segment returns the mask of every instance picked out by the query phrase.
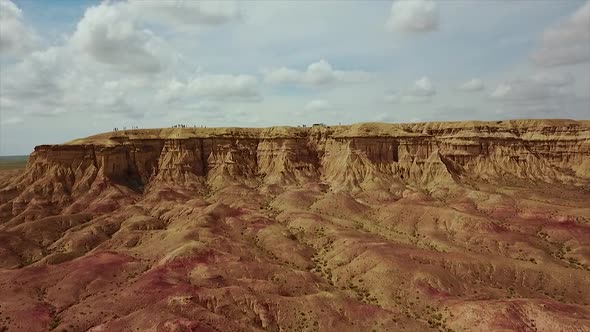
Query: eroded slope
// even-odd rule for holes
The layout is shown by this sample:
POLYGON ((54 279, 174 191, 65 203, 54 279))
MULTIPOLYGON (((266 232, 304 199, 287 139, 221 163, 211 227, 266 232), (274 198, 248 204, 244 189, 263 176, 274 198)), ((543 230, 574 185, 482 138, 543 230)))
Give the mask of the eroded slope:
POLYGON ((12 331, 53 329, 71 331, 197 331, 305 330, 314 331, 483 330, 590 330, 590 178, 590 125, 588 121, 550 120, 526 120, 501 122, 390 124, 363 124, 339 127, 246 129, 242 128, 197 128, 142 130, 102 134, 61 145, 37 147, 23 173, 0 178, 0 326, 12 331))

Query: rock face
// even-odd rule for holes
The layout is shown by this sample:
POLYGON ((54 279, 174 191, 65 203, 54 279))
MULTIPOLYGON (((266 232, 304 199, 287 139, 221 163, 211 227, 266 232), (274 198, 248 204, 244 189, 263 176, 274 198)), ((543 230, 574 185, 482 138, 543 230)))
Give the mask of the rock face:
POLYGON ((107 331, 148 330, 162 331, 317 330, 463 330, 467 329, 570 330, 590 331, 590 133, 590 121, 554 120, 518 120, 490 122, 454 122, 399 124, 367 123, 348 126, 300 128, 179 128, 132 130, 100 134, 59 145, 38 145, 20 175, 0 179, 0 310, 12 320, 0 323, 0 330, 43 330, 49 326, 74 331, 107 331), (23 285, 32 291, 24 293, 15 285, 23 285), (97 312, 83 313, 89 305, 97 312))
POLYGON ((4 203, 18 193, 17 200, 21 206, 35 199, 46 199, 64 205, 74 197, 103 186, 105 181, 121 184, 139 193, 159 183, 179 184, 213 190, 234 184, 243 184, 253 188, 265 184, 300 185, 310 181, 324 181, 335 191, 357 191, 365 189, 389 189, 392 185, 403 183, 428 188, 464 180, 498 182, 525 180, 552 183, 556 182, 584 186, 590 179, 590 122, 559 120, 521 120, 492 122, 398 124, 361 124, 350 126, 303 128, 242 129, 238 128, 216 129, 189 128, 161 130, 133 130, 99 135, 61 145, 44 145, 36 147, 25 172, 0 197, 4 203))

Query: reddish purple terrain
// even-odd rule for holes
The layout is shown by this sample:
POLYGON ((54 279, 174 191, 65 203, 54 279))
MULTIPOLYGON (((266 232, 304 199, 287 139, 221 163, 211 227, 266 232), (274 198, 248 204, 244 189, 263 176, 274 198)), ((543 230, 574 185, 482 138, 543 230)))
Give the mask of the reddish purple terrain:
POLYGON ((102 134, 60 145, 37 146, 24 170, 0 170, 0 331, 463 331, 467 330, 554 331, 590 331, 590 125, 589 121, 549 120, 521 120, 517 121, 363 125, 304 128, 188 128, 141 130, 102 134))

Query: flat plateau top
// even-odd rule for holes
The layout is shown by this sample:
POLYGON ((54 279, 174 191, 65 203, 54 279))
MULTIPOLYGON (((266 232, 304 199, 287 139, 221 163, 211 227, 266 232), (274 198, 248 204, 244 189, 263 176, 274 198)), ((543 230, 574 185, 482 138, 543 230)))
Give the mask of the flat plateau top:
MULTIPOLYGON (((576 139, 585 138, 590 138, 590 120, 544 119, 532 119, 530 120, 481 121, 406 123, 401 124, 387 123, 363 123, 335 126, 327 125, 300 127, 281 126, 261 128, 222 127, 212 127, 208 128, 198 127, 172 128, 135 129, 112 131, 78 139, 65 143, 65 145, 78 145, 89 144, 109 146, 119 144, 123 141, 132 140, 167 139, 212 138, 251 138, 255 139, 264 138, 291 138, 306 137, 312 135, 326 135, 334 137, 407 137, 429 135, 433 132, 442 132, 446 131, 461 132, 460 137, 487 136, 504 137, 515 136, 511 133, 522 131, 540 131, 553 128, 557 129, 570 130, 575 133, 576 139)), ((538 137, 530 136, 526 139, 543 139, 542 135, 535 133, 538 137)))

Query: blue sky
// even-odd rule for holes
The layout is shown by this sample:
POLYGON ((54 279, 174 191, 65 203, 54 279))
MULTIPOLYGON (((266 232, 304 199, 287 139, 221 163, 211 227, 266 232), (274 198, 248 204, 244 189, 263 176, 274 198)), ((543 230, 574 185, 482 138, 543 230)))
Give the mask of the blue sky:
POLYGON ((29 154, 35 145, 61 142, 124 126, 161 127, 179 123, 213 126, 262 126, 312 123, 397 122, 525 118, 590 118, 590 3, 586 1, 445 1, 415 0, 389 1, 246 1, 242 2, 166 1, 22 1, 0 0, 0 155, 29 154))

